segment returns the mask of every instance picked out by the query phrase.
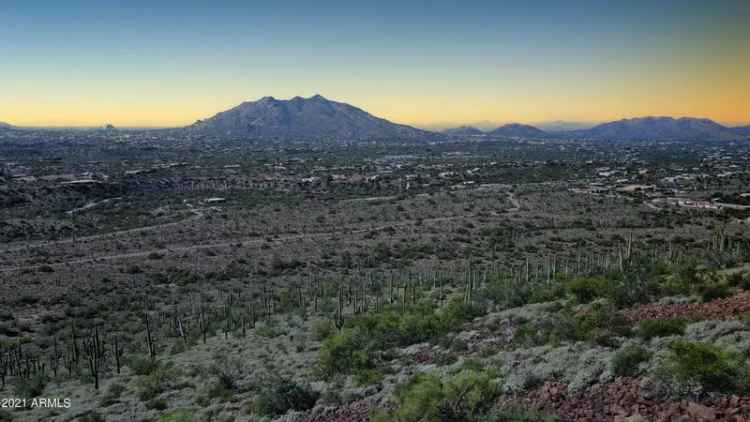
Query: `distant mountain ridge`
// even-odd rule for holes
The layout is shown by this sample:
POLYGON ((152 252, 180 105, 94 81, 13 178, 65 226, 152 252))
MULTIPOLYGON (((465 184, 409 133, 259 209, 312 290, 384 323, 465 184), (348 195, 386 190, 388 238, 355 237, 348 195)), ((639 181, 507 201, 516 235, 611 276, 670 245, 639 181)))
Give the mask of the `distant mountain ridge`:
POLYGON ((443 133, 447 135, 460 136, 478 136, 485 135, 485 132, 475 127, 466 125, 458 127, 444 130, 443 133))
POLYGON ((550 136, 547 132, 530 125, 511 123, 512 124, 507 124, 500 127, 487 133, 490 136, 520 138, 542 138, 550 136))
POLYGON ((750 125, 746 126, 742 126, 736 127, 731 128, 733 132, 734 132, 739 135, 745 137, 750 138, 750 125))
POLYGON ((472 126, 463 126, 442 131, 448 136, 467 136, 484 135, 497 138, 550 139, 636 140, 666 140, 689 141, 716 140, 720 141, 750 139, 750 126, 744 126, 731 128, 724 126, 709 119, 684 117, 680 118, 647 116, 602 123, 589 128, 568 130, 552 130, 546 131, 531 125, 515 123, 506 124, 488 132, 484 132, 472 126))
POLYGON ((0 121, 0 129, 11 129, 15 127, 7 123, 0 121))
POLYGON ((683 117, 677 119, 670 117, 657 117, 649 116, 615 121, 601 124, 589 129, 561 133, 560 135, 594 139, 630 140, 733 140, 742 138, 737 132, 708 119, 683 117))
POLYGON ((274 138, 319 139, 334 138, 339 140, 384 139, 394 139, 413 140, 434 138, 442 135, 405 125, 393 123, 385 119, 379 118, 349 104, 328 100, 319 94, 309 98, 295 97, 289 100, 281 100, 270 97, 264 97, 257 101, 245 102, 231 109, 221 112, 206 120, 200 120, 186 128, 189 132, 233 138, 274 138))
POLYGON ((601 122, 587 122, 571 121, 557 120, 555 121, 550 121, 533 123, 532 125, 537 128, 549 133, 576 130, 585 130, 594 127, 601 122))

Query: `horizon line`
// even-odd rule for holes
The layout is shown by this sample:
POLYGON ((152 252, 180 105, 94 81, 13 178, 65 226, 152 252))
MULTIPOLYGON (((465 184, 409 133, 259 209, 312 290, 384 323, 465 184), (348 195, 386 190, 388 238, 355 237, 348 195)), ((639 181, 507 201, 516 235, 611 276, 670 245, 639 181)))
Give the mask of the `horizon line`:
MULTIPOLYGON (((439 122, 423 123, 401 122, 385 119, 394 123, 408 125, 420 129, 436 131, 454 128, 469 127, 474 127, 478 128, 490 126, 512 124, 521 124, 533 126, 539 126, 557 124, 587 125, 592 126, 612 122, 642 118, 660 118, 664 117, 675 119, 685 118, 710 120, 729 128, 740 127, 750 125, 750 121, 731 121, 715 120, 709 117, 682 115, 641 115, 643 116, 624 117, 607 120, 571 120, 557 119, 541 121, 504 120, 492 121, 464 122, 439 122)), ((115 129, 136 130, 151 130, 178 129, 191 125, 192 123, 169 125, 120 125, 110 122, 99 124, 74 124, 70 125, 28 124, 19 125, 8 121, 0 120, 0 123, 4 123, 19 129, 47 129, 51 130, 70 129, 90 130, 95 129, 104 129, 108 125, 112 125, 115 129)), ((559 131, 569 131, 578 129, 564 129, 559 131)))

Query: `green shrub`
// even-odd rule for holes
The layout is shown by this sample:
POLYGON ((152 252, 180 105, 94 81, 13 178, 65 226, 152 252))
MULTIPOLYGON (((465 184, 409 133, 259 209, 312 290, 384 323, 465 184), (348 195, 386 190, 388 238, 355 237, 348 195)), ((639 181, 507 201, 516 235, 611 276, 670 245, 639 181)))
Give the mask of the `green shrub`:
POLYGON ((420 421, 429 422, 438 422, 442 420, 440 417, 444 398, 443 385, 439 378, 433 375, 425 374, 420 374, 411 379, 407 384, 403 384, 398 386, 395 392, 395 399, 397 407, 394 411, 388 412, 373 412, 373 422, 386 422, 390 421, 407 422, 416 422, 420 421))
POLYGON ((233 393, 233 389, 227 386, 227 384, 220 378, 210 383, 206 389, 204 390, 203 395, 200 399, 200 403, 204 405, 210 404, 212 399, 219 399, 219 401, 224 402, 231 400, 233 393))
POLYGON ((373 412, 373 422, 379 422, 391 421, 404 422, 484 421, 486 413, 490 410, 496 399, 501 393, 500 384, 488 373, 479 372, 470 370, 463 370, 452 378, 444 382, 437 376, 430 374, 419 374, 406 383, 398 386, 394 394, 396 408, 390 412, 382 411, 373 412))
POLYGON ((338 373, 348 374, 356 370, 375 369, 383 351, 395 347, 402 347, 421 342, 433 340, 440 336, 457 329, 464 323, 471 320, 485 311, 476 305, 454 301, 440 311, 427 306, 421 306, 403 314, 392 310, 379 313, 356 316, 348 321, 340 332, 326 339, 319 352, 318 361, 318 371, 326 380, 338 373))
POLYGON ((133 355, 127 360, 127 365, 134 374, 141 376, 149 375, 159 367, 159 362, 155 360, 150 359, 149 357, 137 355, 133 355))
POLYGON ((709 302, 715 299, 724 298, 732 295, 732 289, 728 285, 721 283, 717 283, 709 285, 702 288, 700 293, 703 302, 709 302))
POLYGON ((25 398, 32 398, 41 396, 43 393, 47 383, 46 377, 40 374, 37 374, 28 379, 22 379, 17 382, 15 386, 15 390, 18 397, 25 398))
POLYGON ((140 400, 144 402, 148 402, 155 399, 166 390, 173 386, 179 375, 179 371, 170 364, 159 365, 147 375, 141 376, 137 379, 136 388, 140 400))
POLYGON ((117 383, 112 383, 108 388, 105 393, 102 397, 100 402, 102 407, 107 407, 118 402, 118 400, 123 392, 125 391, 125 387, 121 384, 117 383))
POLYGON ((674 273, 663 278, 661 285, 661 291, 663 295, 692 295, 700 292, 707 284, 706 275, 704 271, 692 265, 678 267, 674 273))
POLYGON ((627 376, 632 377, 639 374, 639 364, 648 361, 652 354, 642 347, 637 345, 630 345, 616 352, 613 358, 612 364, 615 375, 620 376, 627 376))
POLYGON ((606 296, 610 290, 610 284, 606 279, 599 277, 580 277, 569 281, 567 284, 567 288, 570 293, 574 295, 579 303, 588 303, 598 297, 606 296))
POLYGON ((629 323, 617 310, 614 305, 607 303, 595 303, 592 307, 590 312, 579 317, 581 321, 582 331, 589 333, 588 339, 602 346, 613 347, 615 344, 613 337, 626 337, 631 335, 632 331, 629 323))
POLYGON ((554 301, 565 296, 566 289, 564 284, 555 280, 550 283, 545 283, 532 290, 527 303, 540 303, 554 301))
POLYGON ((745 290, 750 290, 750 272, 736 272, 731 274, 727 277, 727 281, 730 286, 737 287, 741 288, 745 290))
POLYGON ((158 410, 165 410, 167 407, 167 403, 165 400, 161 399, 155 399, 146 403, 146 407, 147 409, 158 410))
POLYGON ((261 390, 255 401, 255 411, 262 415, 267 415, 276 416, 285 414, 289 410, 303 411, 308 410, 314 407, 319 397, 319 393, 288 380, 281 380, 281 381, 261 390))
POLYGON ((711 344, 681 341, 675 341, 668 346, 670 354, 663 367, 659 369, 658 376, 679 396, 683 396, 703 392, 734 393, 741 393, 750 390, 750 370, 745 360, 741 355, 729 352, 711 344))
POLYGON ((285 333, 273 324, 266 324, 255 328, 255 334, 262 337, 271 338, 275 338, 285 333))
POLYGON ((615 345, 614 337, 622 337, 630 335, 630 327, 627 321, 617 311, 613 305, 596 303, 589 312, 580 315, 569 308, 564 308, 548 318, 526 322, 519 326, 514 336, 514 343, 527 346, 538 346, 546 344, 558 344, 564 341, 588 341, 604 346, 611 347, 615 345))
POLYGON ((365 386, 377 383, 383 379, 384 375, 379 371, 375 369, 361 369, 354 372, 354 381, 357 386, 365 386))
POLYGON ((330 337, 336 333, 336 328, 334 324, 331 320, 327 319, 320 319, 314 321, 312 325, 312 330, 313 338, 318 341, 324 340, 330 337))
POLYGON ((500 309, 506 309, 523 306, 532 303, 537 303, 553 301, 565 296, 567 285, 556 279, 549 283, 545 281, 524 281, 520 282, 513 280, 491 277, 484 288, 480 293, 480 296, 500 309))
POLYGON ((228 401, 231 397, 237 388, 237 382, 244 370, 244 363, 238 358, 230 358, 224 355, 218 355, 214 357, 214 364, 210 367, 210 371, 215 377, 209 388, 206 392, 208 399, 220 397, 222 401, 228 401))
POLYGON ((491 408, 495 400, 501 393, 501 385, 497 382, 495 374, 489 371, 483 372, 468 370, 462 370, 444 385, 444 389, 447 407, 449 408, 451 413, 460 417, 465 415, 472 419, 484 414, 491 408))
POLYGON ((91 411, 91 412, 85 414, 81 416, 80 416, 73 421, 77 422, 105 422, 105 418, 95 411, 91 411))
POLYGON ((366 337, 362 335, 361 330, 345 329, 339 333, 327 339, 323 344, 318 354, 318 364, 317 369, 319 373, 323 378, 328 379, 339 373, 349 373, 353 370, 372 369, 375 367, 375 358, 372 351, 368 346, 366 337))
POLYGON ((170 412, 163 414, 158 420, 158 422, 196 422, 197 418, 195 417, 195 413, 196 409, 177 409, 170 412))
POLYGON ((668 319, 645 320, 640 322, 638 328, 638 336, 645 340, 649 340, 656 337, 664 337, 674 335, 681 335, 683 334, 688 321, 683 318, 672 318, 668 319))

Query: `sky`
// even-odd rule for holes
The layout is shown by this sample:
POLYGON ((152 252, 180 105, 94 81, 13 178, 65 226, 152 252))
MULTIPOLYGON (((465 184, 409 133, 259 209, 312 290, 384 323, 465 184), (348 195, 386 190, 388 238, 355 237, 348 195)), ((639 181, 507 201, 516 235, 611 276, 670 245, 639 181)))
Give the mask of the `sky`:
POLYGON ((649 115, 706 117, 728 124, 750 123, 750 0, 696 0, 432 1, 217 1, 23 1, 7 0, 0 3, 0 121, 23 126, 173 126, 186 125, 241 103, 269 95, 278 98, 319 95, 361 107, 372 114, 398 122, 422 126, 486 122, 602 121, 649 115))

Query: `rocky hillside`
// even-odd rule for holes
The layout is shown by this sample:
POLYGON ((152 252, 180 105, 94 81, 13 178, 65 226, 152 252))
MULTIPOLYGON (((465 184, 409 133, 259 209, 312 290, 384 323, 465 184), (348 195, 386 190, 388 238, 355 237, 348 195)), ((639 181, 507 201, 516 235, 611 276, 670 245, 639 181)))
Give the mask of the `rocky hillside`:
POLYGON ((662 297, 652 303, 617 306, 633 301, 628 292, 612 293, 619 283, 616 278, 585 277, 540 287, 535 297, 561 296, 551 301, 525 300, 529 303, 503 310, 467 303, 463 292, 458 288, 426 295, 418 304, 352 315, 340 329, 330 320, 303 313, 282 314, 243 329, 185 342, 177 336, 164 345, 170 351, 152 362, 146 357, 130 357, 121 372, 107 379, 98 393, 90 384, 77 379, 47 385, 45 395, 72 397, 77 403, 76 409, 36 409, 24 412, 23 421, 40 421, 55 417, 65 420, 129 420, 134 410, 145 419, 163 421, 229 420, 267 422, 370 422, 403 421, 532 422, 747 421, 750 414, 750 328, 747 317, 750 307, 750 268, 696 272, 690 281, 674 279, 677 273, 658 275, 658 283, 669 283, 669 290, 696 294, 662 297), (433 299, 445 304, 433 308, 425 303, 433 299))

